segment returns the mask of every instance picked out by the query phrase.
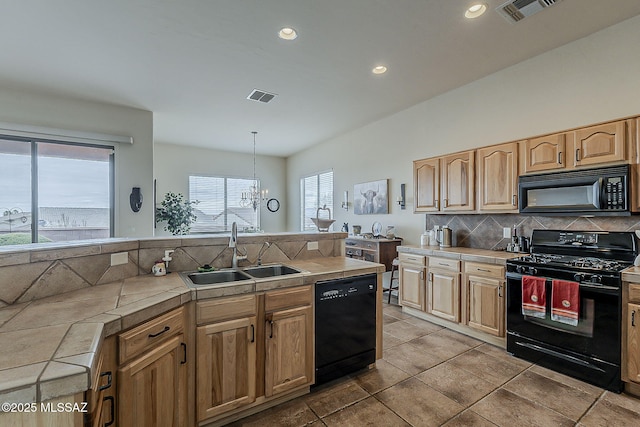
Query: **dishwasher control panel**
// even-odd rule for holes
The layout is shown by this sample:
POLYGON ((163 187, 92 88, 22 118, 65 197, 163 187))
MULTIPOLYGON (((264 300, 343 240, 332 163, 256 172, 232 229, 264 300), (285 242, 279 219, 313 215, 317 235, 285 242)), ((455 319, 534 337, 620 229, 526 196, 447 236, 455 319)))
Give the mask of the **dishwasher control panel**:
POLYGON ((376 286, 372 284, 370 285, 366 285, 366 289, 362 289, 355 286, 350 286, 335 288, 327 289, 323 289, 318 296, 318 301, 324 301, 339 298, 348 298, 349 296, 357 294, 359 292, 368 292, 375 291, 376 286))

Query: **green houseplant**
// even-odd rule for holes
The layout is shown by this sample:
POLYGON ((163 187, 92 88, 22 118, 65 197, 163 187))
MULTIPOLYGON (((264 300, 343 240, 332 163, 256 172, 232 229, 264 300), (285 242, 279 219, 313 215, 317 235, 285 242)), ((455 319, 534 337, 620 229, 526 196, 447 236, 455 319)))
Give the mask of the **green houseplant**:
POLYGON ((197 217, 193 212, 193 207, 199 201, 187 201, 182 194, 170 192, 165 195, 165 199, 161 202, 161 206, 156 208, 156 223, 166 221, 165 230, 170 232, 174 235, 181 235, 188 234, 191 227, 191 223, 196 221, 197 217))

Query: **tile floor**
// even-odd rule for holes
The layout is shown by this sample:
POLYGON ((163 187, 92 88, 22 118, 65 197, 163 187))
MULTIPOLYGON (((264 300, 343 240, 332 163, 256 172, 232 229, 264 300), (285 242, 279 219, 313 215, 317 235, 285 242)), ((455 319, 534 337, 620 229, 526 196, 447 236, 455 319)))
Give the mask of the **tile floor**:
POLYGON ((319 387, 303 397, 236 422, 235 426, 456 426, 583 426, 640 426, 640 400, 624 395, 615 394, 510 356, 504 350, 402 313, 399 306, 384 304, 384 358, 376 362, 376 368, 319 387))

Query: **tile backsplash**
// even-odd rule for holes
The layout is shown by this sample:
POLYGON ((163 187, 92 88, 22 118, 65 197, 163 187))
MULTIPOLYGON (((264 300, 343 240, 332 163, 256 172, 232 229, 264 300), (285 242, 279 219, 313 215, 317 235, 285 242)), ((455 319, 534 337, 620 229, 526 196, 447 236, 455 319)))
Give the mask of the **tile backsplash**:
MULTIPOLYGON (((205 264, 220 268, 231 267, 232 251, 228 246, 229 237, 190 236, 185 238, 119 239, 106 239, 101 241, 65 242, 47 244, 27 245, 23 247, 1 247, 0 252, 0 308, 9 305, 28 302, 74 290, 92 287, 121 280, 139 275, 149 274, 155 261, 162 258, 166 250, 172 250, 172 260, 169 264, 169 271, 192 271, 205 264), (126 252, 127 263, 111 266, 111 254, 126 252)), ((346 233, 282 233, 273 235, 263 234, 239 235, 238 248, 249 257, 240 266, 254 264, 265 240, 272 244, 263 252, 262 263, 270 263, 319 257, 343 256, 346 233), (308 249, 307 242, 318 242, 317 249, 308 249)))
POLYGON ((503 238, 503 227, 516 227, 518 235, 530 236, 533 229, 548 229, 594 231, 633 231, 640 228, 640 216, 614 217, 563 217, 529 216, 514 214, 470 215, 436 215, 426 214, 426 229, 432 229, 436 225, 446 225, 451 228, 454 236, 453 241, 454 246, 496 250, 504 250, 510 240, 503 238))

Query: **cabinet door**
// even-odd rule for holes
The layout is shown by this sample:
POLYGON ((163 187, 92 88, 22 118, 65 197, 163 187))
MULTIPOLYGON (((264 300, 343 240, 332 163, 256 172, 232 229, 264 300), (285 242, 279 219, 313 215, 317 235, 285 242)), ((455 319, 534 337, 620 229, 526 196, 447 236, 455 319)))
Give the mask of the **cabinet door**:
POLYGON ((255 401, 256 389, 256 345, 255 336, 256 316, 244 318, 197 327, 197 404, 198 420, 202 421, 230 410, 246 405, 255 401))
POLYGON ((440 188, 440 162, 438 158, 429 159, 414 161, 414 212, 430 212, 439 210, 440 188))
POLYGON ((431 270, 428 275, 428 306, 430 314, 455 322, 459 322, 460 318, 460 274, 435 270, 431 270))
POLYGON ((475 209, 475 151, 469 151, 442 157, 441 164, 442 169, 441 176, 441 195, 442 205, 440 210, 445 211, 469 211, 475 209))
POLYGON ((565 168, 567 163, 566 137, 565 133, 561 133, 530 139, 522 142, 521 158, 523 174, 534 172, 547 171, 551 171, 565 168))
POLYGON ((629 379, 640 384, 640 304, 636 304, 628 303, 627 336, 627 367, 629 379))
POLYGON ((577 130, 575 131, 574 150, 574 165, 579 166, 593 165, 604 163, 622 161, 626 159, 625 141, 626 137, 626 121, 619 121, 577 130))
POLYGON ((518 163, 518 147, 517 143, 510 143, 479 149, 477 150, 478 166, 478 177, 479 211, 518 211, 517 201, 518 163))
POLYGON ((468 276, 466 281, 468 300, 468 326, 493 335, 500 336, 504 336, 505 301, 503 297, 504 287, 504 281, 497 279, 472 276, 468 276))
POLYGON ((118 413, 119 425, 124 426, 148 427, 159 426, 173 426, 177 427, 187 425, 187 413, 186 409, 187 391, 186 382, 187 378, 186 355, 186 349, 183 339, 183 335, 178 335, 150 350, 119 369, 118 374, 118 413))
POLYGON ((425 278, 425 270, 423 266, 416 266, 408 264, 401 264, 400 269, 400 280, 399 303, 400 305, 417 309, 424 311, 426 306, 425 295, 426 291, 425 278))
POLYGON ((265 347, 266 352, 265 369, 265 396, 269 397, 313 382, 313 312, 311 306, 303 306, 286 310, 272 312, 266 314, 265 347))

